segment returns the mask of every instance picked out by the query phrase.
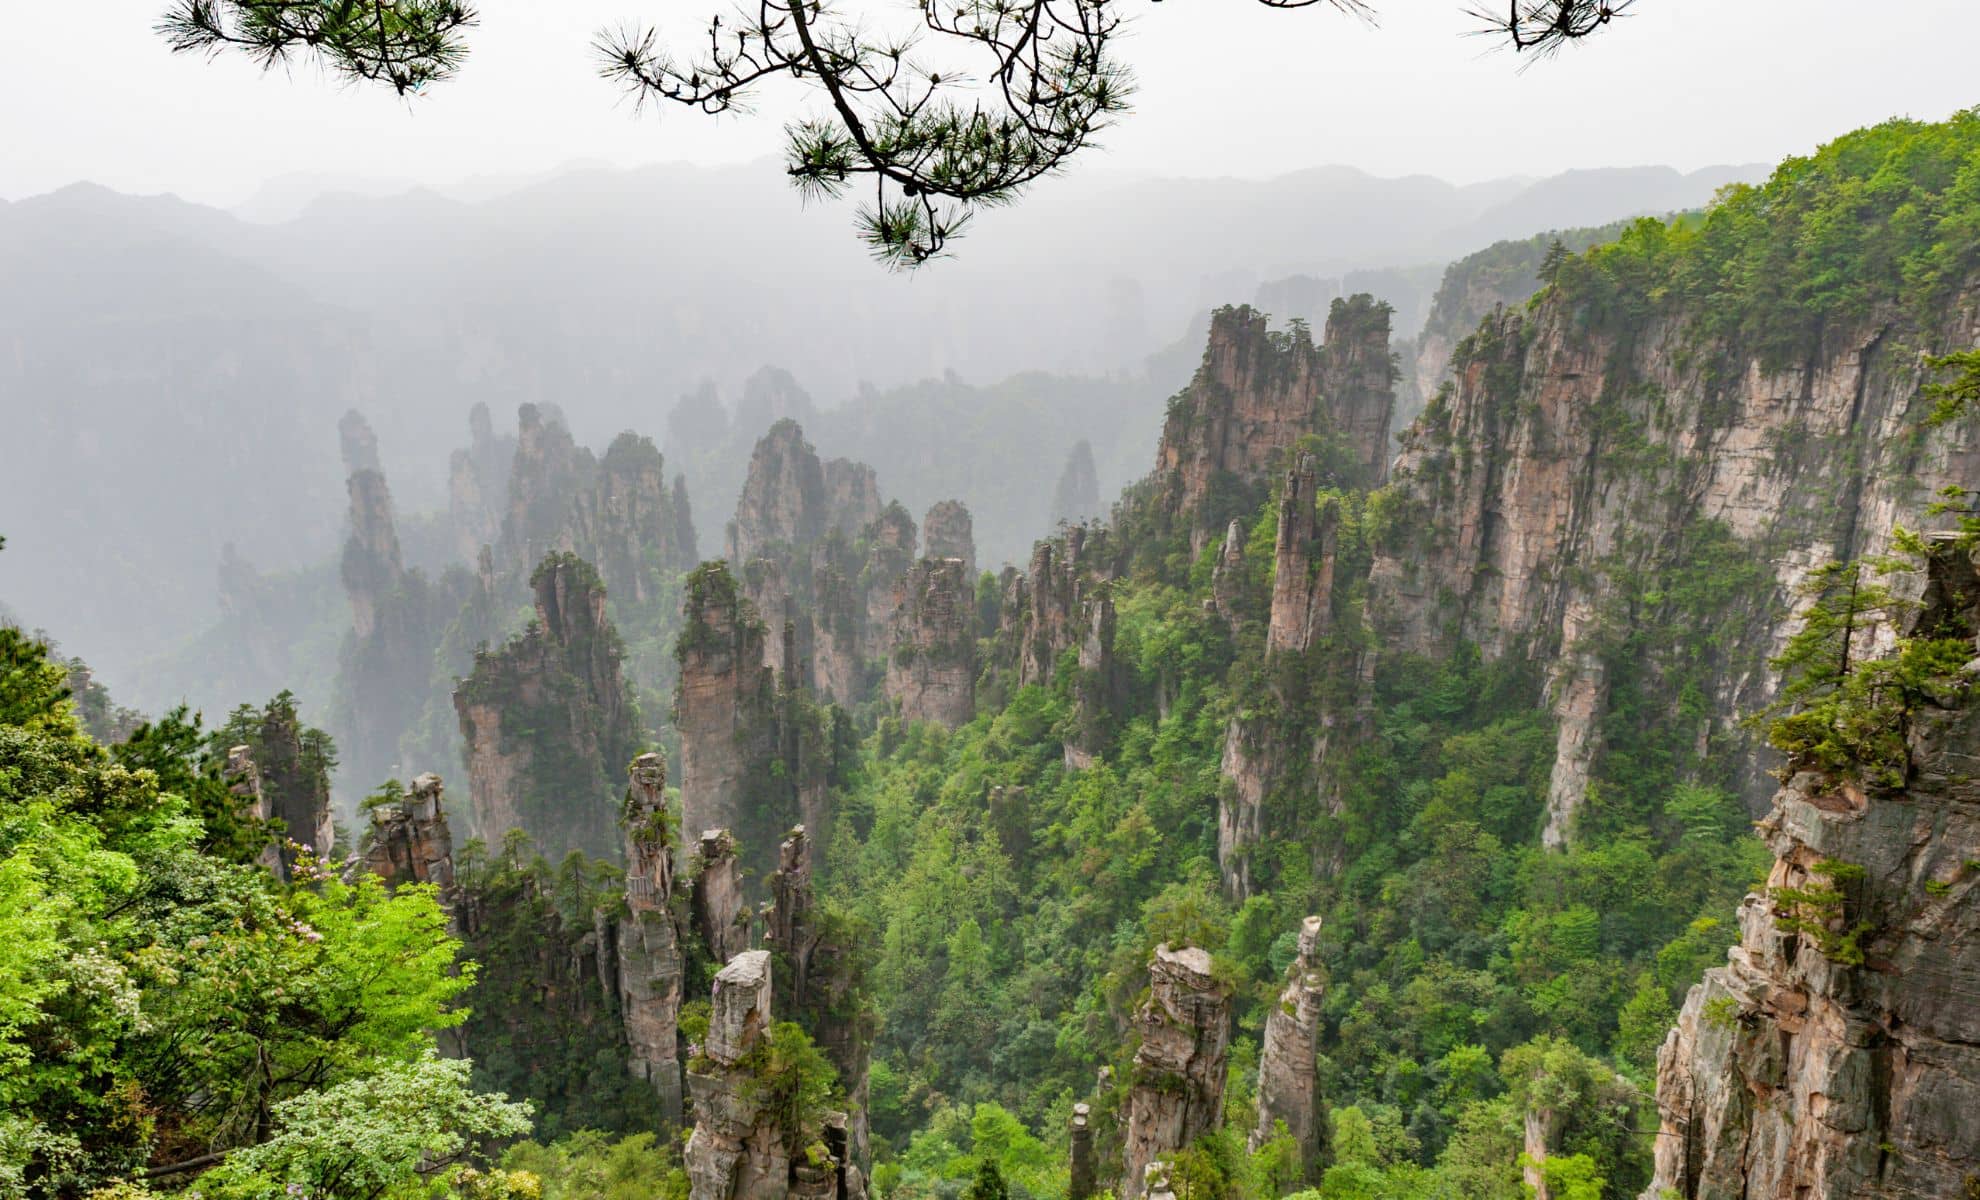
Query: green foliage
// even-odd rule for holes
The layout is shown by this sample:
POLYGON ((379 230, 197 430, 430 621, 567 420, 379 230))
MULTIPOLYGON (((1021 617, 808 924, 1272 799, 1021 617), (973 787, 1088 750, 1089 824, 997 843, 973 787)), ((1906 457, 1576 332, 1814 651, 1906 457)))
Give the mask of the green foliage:
MULTIPOLYGON (((744 1095, 779 1127, 808 1142, 822 1126, 822 1119, 838 1084, 837 1071, 800 1026, 789 1021, 773 1023, 768 1037, 759 1040, 738 1065, 748 1073, 744 1095)), ((786 1147, 794 1153, 803 1149, 802 1143, 786 1147)))
POLYGON ((293 1188, 320 1200, 374 1200, 380 1196, 413 1196, 412 1185, 465 1159, 478 1138, 518 1136, 529 1131, 530 1106, 508 1102, 504 1096, 472 1093, 467 1084, 471 1063, 438 1058, 429 1051, 424 1057, 278 1103, 273 1109, 274 1133, 267 1141, 231 1153, 223 1164, 200 1179, 200 1192, 217 1200, 257 1200, 293 1188))
POLYGON ((1860 887, 1866 875, 1864 867, 1827 857, 1812 867, 1803 885, 1771 887, 1769 895, 1775 906, 1775 924, 1784 932, 1809 939, 1828 959, 1849 966, 1862 966, 1865 960, 1861 940, 1875 929, 1868 921, 1850 921, 1850 891, 1860 887))
POLYGON ((526 1140, 511 1147, 502 1155, 502 1167, 511 1172, 525 1174, 537 1180, 541 1200, 686 1200, 689 1185, 677 1151, 648 1132, 633 1133, 617 1140, 597 1131, 579 1131, 548 1145, 526 1140))
POLYGON ((1980 115, 1970 110, 1936 123, 1897 119, 1840 137, 1809 156, 1788 158, 1764 184, 1729 187, 1703 216, 1670 222, 1640 219, 1618 239, 1560 264, 1554 286, 1587 321, 1624 328, 1667 313, 1683 312, 1705 336, 1731 340, 1780 364, 1808 354, 1826 329, 1860 319, 1880 304, 1909 304, 1929 325, 1980 257, 1980 115))

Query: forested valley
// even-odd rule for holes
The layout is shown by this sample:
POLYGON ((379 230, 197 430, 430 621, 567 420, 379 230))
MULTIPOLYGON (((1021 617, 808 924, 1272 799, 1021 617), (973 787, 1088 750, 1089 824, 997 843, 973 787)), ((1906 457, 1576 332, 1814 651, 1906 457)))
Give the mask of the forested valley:
POLYGON ((1499 241, 1449 263, 1434 291, 1400 271, 1293 311, 1217 307, 1181 358, 1100 383, 1033 375, 991 389, 928 383, 832 410, 778 369, 755 373, 733 405, 692 392, 664 424, 588 448, 548 397, 464 412, 439 509, 401 512, 372 420, 355 408, 333 429, 347 483, 338 556, 284 573, 223 565, 221 615, 174 669, 228 695, 221 710, 126 708, 66 634, 0 623, 0 1194, 38 1197, 560 1200, 1355 1200, 1980 1195, 1980 711, 1972 699, 1980 648, 1980 112, 1850 132, 1695 210, 1499 241), (1053 413, 1079 396, 1159 441, 1110 443, 1053 413), (980 443, 968 478, 898 449, 944 438, 980 443))

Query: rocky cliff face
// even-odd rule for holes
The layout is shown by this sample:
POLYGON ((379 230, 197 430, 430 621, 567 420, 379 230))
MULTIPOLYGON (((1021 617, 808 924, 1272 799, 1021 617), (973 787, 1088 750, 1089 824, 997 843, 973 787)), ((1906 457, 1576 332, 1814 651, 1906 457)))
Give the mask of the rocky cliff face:
POLYGON ((473 672, 453 695, 469 769, 472 822, 475 834, 494 844, 511 828, 524 828, 553 860, 576 848, 598 857, 617 858, 621 848, 616 824, 613 780, 641 742, 636 713, 620 670, 623 650, 605 612, 605 588, 592 567, 570 554, 546 557, 532 578, 537 618, 529 628, 498 650, 477 652, 473 672))
MULTIPOLYGON (((1644 1200, 1673 1195, 1700 1200, 1964 1197, 1980 1184, 1980 916, 1971 900, 1980 874, 1980 714, 1967 682, 1947 707, 1929 707, 1913 718, 1906 786, 1896 791, 1871 790, 1809 769, 1797 769, 1759 827, 1775 859, 1766 890, 1749 895, 1740 911, 1741 940, 1690 994, 1658 1057, 1655 1174, 1644 1200)), ((1933 558, 1921 621, 1970 641, 1980 626, 1980 576, 1970 552, 1943 550, 1933 558)))
POLYGON ((1097 469, 1090 443, 1083 438, 1071 448, 1055 488, 1052 511, 1053 524, 1078 524, 1102 517, 1097 469))
POLYGON ((1321 1031, 1321 1003, 1326 987, 1318 952, 1321 918, 1311 915, 1303 921, 1298 938, 1298 956, 1290 967, 1276 1007, 1268 1011, 1260 1054, 1258 1084, 1258 1122, 1250 1140, 1254 1150, 1274 1135, 1280 1122, 1299 1148, 1302 1162, 1310 1175, 1318 1160, 1325 1123, 1318 1086, 1316 1057, 1321 1031))
POLYGON ((794 549, 809 549, 828 528, 828 500, 823 466, 796 421, 786 419, 775 422, 757 443, 727 536, 725 555, 738 568, 759 557, 787 557, 794 549))
POLYGON ((374 806, 370 811, 370 827, 365 832, 361 852, 366 870, 391 884, 412 883, 433 884, 439 891, 442 903, 451 907, 455 898, 455 872, 452 838, 444 810, 442 781, 439 776, 428 772, 417 777, 399 800, 374 806))
POLYGON ((674 705, 674 724, 681 737, 681 788, 685 828, 697 834, 702 830, 739 827, 745 801, 745 785, 756 765, 775 755, 775 681, 765 659, 768 632, 724 564, 710 562, 690 575, 684 605, 685 622, 675 650, 680 670, 674 705))
POLYGON ((1266 640, 1266 654, 1302 653, 1331 629, 1338 506, 1333 503, 1316 504, 1316 462, 1311 454, 1302 456, 1286 474, 1280 496, 1272 596, 1266 640))
POLYGON ((1150 996, 1136 1014, 1135 1023, 1140 1039, 1129 1096, 1124 1169, 1119 1190, 1124 1198, 1140 1197, 1148 1166, 1189 1145, 1221 1122, 1230 1022, 1230 988, 1213 975, 1209 953, 1197 947, 1174 948, 1158 946, 1150 970, 1150 996))
POLYGON ((922 559, 897 585, 891 623, 891 648, 887 665, 885 693, 905 721, 929 721, 954 730, 972 716, 975 674, 974 597, 961 559, 922 559))
POLYGON ((727 829, 705 829, 698 837, 695 853, 689 864, 692 883, 690 908, 696 927, 713 962, 723 965, 748 948, 753 940, 753 917, 744 900, 738 842, 727 829))
POLYGON ((922 528, 923 554, 928 559, 955 559, 962 562, 964 576, 973 592, 978 577, 972 519, 968 509, 958 500, 943 500, 932 505, 924 516, 922 528))
POLYGON ((449 461, 449 518, 454 532, 456 556, 463 561, 474 561, 481 548, 499 542, 516 450, 515 437, 496 434, 487 404, 477 402, 469 413, 470 445, 454 451, 449 461))
POLYGON ((618 987, 632 1073, 653 1086, 664 1120, 677 1127, 683 1116, 677 1020, 682 999, 683 959, 674 905, 673 856, 678 843, 665 797, 666 767, 663 756, 649 752, 632 761, 621 819, 626 851, 625 915, 620 919, 614 940, 618 955, 618 987))
POLYGON ((661 455, 648 438, 623 432, 612 443, 599 463, 592 484, 573 498, 568 541, 597 566, 611 593, 625 603, 645 608, 658 598, 664 582, 696 565, 691 514, 687 511, 684 487, 669 488, 661 455))
POLYGON ((1167 518, 1188 530, 1194 553, 1231 518, 1254 508, 1270 475, 1300 436, 1316 433, 1335 439, 1343 483, 1378 484, 1385 478, 1394 398, 1393 369, 1388 346, 1389 309, 1365 295, 1332 306, 1323 345, 1315 346, 1302 325, 1285 332, 1269 332, 1265 316, 1246 307, 1221 309, 1214 315, 1204 360, 1188 388, 1171 401, 1158 453, 1154 504, 1167 518))
POLYGON ((1517 656, 1551 664, 1545 690, 1560 727, 1547 824, 1551 844, 1568 840, 1605 747, 1605 717, 1618 705, 1617 687, 1673 696, 1689 685, 1706 697, 1702 712, 1666 735, 1738 758, 1737 780, 1754 802, 1766 794, 1763 760, 1747 752, 1737 715, 1762 707, 1773 684, 1763 662, 1785 635, 1788 600, 1810 571, 1823 562, 1881 552, 1894 525, 1933 526, 1924 504, 1940 486, 1980 474, 1980 450, 1959 436, 1915 437, 1932 401, 1923 395, 1918 346, 1969 344, 1980 336, 1970 293, 1928 331, 1894 307, 1828 330, 1808 358, 1776 371, 1728 346, 1700 346, 1692 317, 1666 316, 1614 328, 1587 324, 1571 299, 1553 297, 1529 313, 1500 312, 1458 349, 1451 387, 1404 438, 1388 532, 1370 572, 1367 605, 1384 642, 1409 653, 1446 654, 1454 636, 1476 643, 1487 657, 1517 656))

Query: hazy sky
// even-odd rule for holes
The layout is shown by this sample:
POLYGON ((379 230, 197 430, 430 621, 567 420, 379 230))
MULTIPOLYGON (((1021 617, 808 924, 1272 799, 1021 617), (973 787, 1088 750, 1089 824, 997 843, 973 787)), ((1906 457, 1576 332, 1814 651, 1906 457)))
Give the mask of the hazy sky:
MULTIPOLYGON (((1980 100, 1970 54, 1980 40, 1980 2, 1917 0, 1871 6, 1856 0, 1639 0, 1633 19, 1522 74, 1513 55, 1465 34, 1464 0, 1386 0, 1373 30, 1322 7, 1280 12, 1238 0, 1127 1, 1136 23, 1127 51, 1140 80, 1137 107, 1086 163, 1199 175, 1264 176, 1338 162, 1386 175, 1428 173, 1459 181, 1587 166, 1769 161, 1891 114, 1937 117, 1980 100)), ((463 75, 408 104, 379 89, 352 90, 309 69, 265 76, 244 60, 172 57, 151 29, 164 0, 0 0, 8 36, 0 44, 0 107, 6 130, 0 157, 0 196, 18 198, 86 178, 129 191, 168 191, 223 206, 245 200, 264 180, 296 172, 450 183, 476 175, 534 174, 574 160, 729 162, 776 152, 786 105, 767 98, 759 116, 716 121, 685 111, 636 117, 595 73, 587 47, 596 30, 631 18, 688 36, 712 8, 708 0, 481 0, 483 20, 463 75)), ((845 0, 889 19, 908 10, 899 0, 845 0)))

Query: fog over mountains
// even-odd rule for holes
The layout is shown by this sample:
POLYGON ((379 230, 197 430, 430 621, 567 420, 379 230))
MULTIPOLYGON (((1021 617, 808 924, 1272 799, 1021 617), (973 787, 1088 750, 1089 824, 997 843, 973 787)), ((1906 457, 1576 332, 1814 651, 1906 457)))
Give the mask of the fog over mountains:
MULTIPOLYGON (((145 670, 211 624, 224 544, 264 571, 324 562, 336 552, 346 503, 335 421, 353 406, 368 415, 401 513, 444 505, 447 455, 466 440, 467 408, 485 401, 506 429, 523 401, 558 404, 580 441, 599 447, 628 427, 656 438, 674 470, 688 461, 666 434, 676 400, 709 379, 731 407, 759 367, 787 368, 821 414, 807 429, 823 453, 854 454, 876 465, 884 490, 918 506, 955 492, 973 508, 987 567, 1016 556, 1044 526, 1052 482, 1075 441, 1091 441, 1105 497, 1146 466, 1166 399, 1194 367, 1205 312, 1240 301, 1318 325, 1334 295, 1366 288, 1396 306, 1396 336, 1416 334, 1443 263, 1503 238, 1695 206, 1759 168, 1593 170, 1459 186, 1421 175, 1390 180, 1335 166, 1254 181, 1082 173, 1051 184, 956 242, 957 257, 908 278, 869 263, 841 206, 805 209, 770 162, 732 168, 574 169, 543 180, 481 180, 452 191, 321 192, 307 179, 270 189, 235 214, 162 196, 126 196, 86 183, 0 206, 0 402, 23 419, 0 476, 0 589, 25 624, 44 627, 136 703, 158 706, 175 686, 145 670), (999 410, 1023 411, 1033 478, 998 478, 982 448, 999 437, 999 410)), ((735 497, 718 475, 690 476, 702 554, 714 554, 735 497)))

